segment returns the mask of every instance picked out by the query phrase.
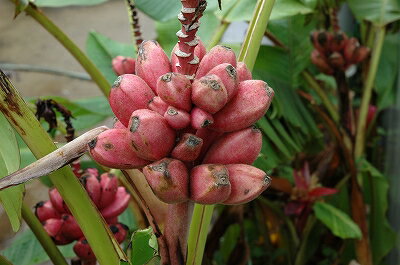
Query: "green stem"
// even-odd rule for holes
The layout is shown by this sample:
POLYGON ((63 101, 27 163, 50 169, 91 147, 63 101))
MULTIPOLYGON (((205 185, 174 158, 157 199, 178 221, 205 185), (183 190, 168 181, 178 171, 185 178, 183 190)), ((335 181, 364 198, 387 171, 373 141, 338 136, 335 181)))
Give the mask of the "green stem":
POLYGON ((297 254, 296 259, 294 264, 297 265, 301 265, 306 264, 306 257, 305 255, 307 251, 307 248, 310 242, 307 241, 309 241, 309 237, 314 226, 316 222, 316 220, 315 216, 311 215, 307 218, 307 222, 303 231, 302 239, 301 240, 301 244, 297 254))
MULTIPOLYGON (((92 248, 100 264, 115 265, 119 265, 120 260, 127 259, 108 227, 79 181, 73 173, 70 167, 66 166, 56 171, 49 175, 52 182, 58 190, 81 228, 85 236, 92 248)), ((53 141, 40 124, 25 102, 4 73, 0 69, 0 110, 14 128, 20 135, 37 159, 40 158, 57 149, 53 141)))
MULTIPOLYGON (((258 2, 251 21, 240 53, 237 60, 244 62, 251 71, 253 69, 267 25, 275 0, 258 0, 258 2)), ((212 205, 201 205, 195 204, 193 215, 189 230, 187 265, 200 265, 202 260, 209 226, 214 206, 212 205)))
POLYGON ((39 23, 51 34, 62 44, 81 65, 87 72, 91 76, 92 80, 96 83, 105 96, 108 97, 110 90, 111 86, 108 82, 104 76, 94 64, 74 42, 57 26, 46 16, 32 4, 29 4, 25 10, 26 13, 32 17, 39 23))
POLYGON ((56 265, 69 265, 65 259, 53 241, 44 229, 42 224, 40 222, 32 212, 30 208, 23 202, 22 209, 22 216, 25 221, 35 235, 38 240, 48 255, 52 262, 56 265))
POLYGON ((320 98, 322 102, 332 118, 336 123, 339 121, 339 116, 335 107, 329 99, 326 93, 325 92, 310 73, 306 70, 302 72, 303 79, 304 78, 310 87, 311 88, 315 91, 320 98))
POLYGON ((221 40, 225 32, 230 24, 229 22, 221 21, 221 23, 217 29, 215 31, 213 35, 213 37, 210 42, 207 48, 209 50, 213 47, 217 45, 221 40))
POLYGON ((357 126, 356 134, 355 149, 354 154, 356 159, 362 156, 365 146, 365 140, 366 126, 368 111, 373 89, 375 79, 382 49, 386 31, 385 27, 378 27, 375 31, 376 35, 374 45, 372 51, 371 60, 368 73, 367 78, 364 85, 362 98, 357 126))
POLYGON ((267 24, 275 2, 275 0, 259 0, 257 4, 251 21, 248 28, 244 43, 243 43, 238 60, 244 62, 250 70, 252 70, 256 61, 257 56, 260 48, 261 42, 267 27, 267 24))
POLYGON ((198 265, 202 264, 202 260, 206 241, 210 223, 214 208, 214 205, 205 205, 195 204, 192 219, 190 226, 188 241, 188 256, 186 264, 189 265, 198 265))
POLYGON ((13 265, 9 260, 4 257, 5 256, 0 255, 0 264, 3 265, 13 265))

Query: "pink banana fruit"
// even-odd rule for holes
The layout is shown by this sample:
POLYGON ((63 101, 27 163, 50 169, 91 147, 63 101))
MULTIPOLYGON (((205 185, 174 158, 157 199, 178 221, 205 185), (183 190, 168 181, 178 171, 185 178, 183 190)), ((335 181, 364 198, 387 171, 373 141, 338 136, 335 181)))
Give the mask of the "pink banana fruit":
POLYGON ((159 77, 167 73, 171 72, 171 68, 169 60, 167 56, 164 51, 156 41, 144 41, 139 47, 137 59, 136 64, 136 74, 142 78, 150 87, 156 94, 156 88, 159 77))
POLYGON ((203 140, 200 138, 192 134, 186 133, 181 138, 181 139, 172 151, 172 154, 171 152, 172 157, 185 162, 195 161, 198 157, 201 151, 203 140))
POLYGON ((68 240, 77 240, 83 236, 83 233, 78 224, 73 216, 68 214, 64 214, 62 217, 62 218, 64 221, 64 223, 61 229, 61 235, 68 240))
POLYGON ((115 119, 115 123, 114 121, 113 128, 116 129, 126 129, 126 128, 116 117, 115 119))
POLYGON ((200 129, 208 127, 214 123, 214 119, 212 115, 209 113, 201 109, 201 108, 196 107, 192 109, 191 114, 191 126, 196 129, 200 129))
POLYGON ((43 200, 35 205, 35 214, 40 221, 43 222, 51 218, 60 218, 61 216, 58 211, 54 208, 50 200, 45 202, 43 200))
POLYGON ((190 114, 183 110, 178 109, 171 106, 170 106, 165 113, 164 116, 170 127, 171 127, 178 130, 181 129, 185 128, 190 125, 191 120, 190 115, 190 114))
POLYGON ((188 192, 189 182, 189 178, 187 169, 185 165, 182 161, 168 158, 163 159, 143 168, 143 173, 147 180, 149 185, 152 189, 155 195, 162 201, 168 203, 178 203, 187 201, 189 196, 188 192))
POLYGON ((262 144, 262 135, 261 131, 254 127, 244 129, 225 134, 212 144, 210 148, 206 154, 204 158, 203 163, 208 164, 212 163, 215 164, 252 164, 256 159, 261 150, 262 144))
POLYGON ((229 176, 231 184, 231 192, 228 198, 222 204, 241 204, 249 202, 257 197, 265 190, 270 186, 271 182, 271 178, 263 171, 255 167, 245 164, 232 164, 226 166, 229 172, 229 176))
POLYGON ((164 114, 167 110, 169 106, 169 105, 158 96, 157 96, 150 100, 147 107, 147 108, 160 114, 160 115, 164 115, 164 114))
POLYGON ((75 253, 82 261, 87 262, 85 263, 86 265, 89 261, 90 264, 95 264, 96 258, 88 242, 85 238, 81 238, 81 239, 77 241, 73 247, 73 249, 75 253), (95 263, 90 263, 93 262, 95 263))
POLYGON ((333 68, 329 65, 326 58, 317 50, 313 50, 311 54, 311 59, 312 63, 316 65, 320 71, 331 76, 334 72, 333 68))
POLYGON ((167 121, 164 117, 153 111, 145 109, 133 111, 129 125, 131 143, 137 155, 142 158, 147 160, 156 161, 168 155, 174 146, 176 134, 174 130, 169 126, 167 121))
POLYGON ((190 199, 196 203, 205 204, 213 204, 220 203, 224 201, 228 198, 231 191, 231 185, 229 179, 229 175, 228 170, 225 165, 211 164, 203 164, 192 168, 190 176, 190 199))
POLYGON ((253 80, 251 71, 247 68, 246 64, 242 62, 238 62, 237 65, 236 70, 237 72, 238 82, 241 82, 247 80, 253 80))
POLYGON ((101 193, 101 197, 99 203, 99 209, 102 209, 110 204, 111 204, 115 197, 118 187, 118 182, 117 177, 112 174, 108 173, 103 173, 100 177, 101 193))
POLYGON ((101 213, 104 218, 107 219, 118 216, 119 215, 127 208, 131 197, 124 187, 118 187, 115 197, 113 202, 104 208, 100 210, 101 213))
POLYGON ((360 46, 358 40, 355 38, 353 37, 349 39, 346 42, 344 49, 344 57, 346 61, 349 65, 354 63, 353 58, 354 53, 356 49, 356 48, 360 46))
POLYGON ((52 204, 55 209, 60 213, 70 213, 70 212, 67 206, 61 196, 57 189, 53 188, 51 189, 49 189, 49 197, 52 204))
POLYGON ((88 194, 91 199, 97 207, 99 207, 99 203, 102 195, 101 192, 101 186, 98 177, 97 177, 94 175, 89 174, 85 173, 80 179, 88 194))
POLYGON ((119 76, 125 74, 134 74, 135 72, 135 59, 133 58, 121 56, 116 56, 112 61, 112 67, 117 76, 119 76))
POLYGON ((190 111, 192 107, 191 96, 191 88, 192 86, 190 81, 185 75, 177 73, 168 73, 163 75, 158 79, 157 84, 157 93, 160 98, 167 103, 177 108, 182 109, 186 111, 190 111))
POLYGON ((342 54, 338 52, 334 52, 329 56, 328 61, 329 59, 329 64, 335 68, 345 70, 345 65, 346 63, 344 59, 342 54))
POLYGON ((224 107, 228 100, 228 96, 227 91, 221 79, 215 73, 210 75, 206 75, 199 79, 195 79, 192 85, 192 102, 198 107, 209 113, 213 114, 217 112, 224 107))
POLYGON ((131 74, 127 74, 118 77, 113 86, 111 90, 109 100, 110 106, 113 112, 125 127, 128 125, 130 116, 132 112, 138 109, 142 109, 147 107, 148 103, 155 95, 151 88, 149 87, 143 79, 136 75, 131 74))
POLYGON ((330 42, 330 51, 333 52, 341 52, 345 46, 347 39, 347 35, 342 32, 335 32, 332 36, 332 38, 330 42))
POLYGON ((223 135, 223 133, 212 130, 208 128, 203 128, 198 130, 197 130, 195 134, 196 136, 201 138, 203 141, 202 149, 199 156, 197 160, 198 163, 196 164, 201 164, 202 160, 212 144, 222 135, 223 135))
POLYGON ((117 223, 117 224, 110 225, 109 227, 111 231, 114 235, 118 243, 122 243, 125 239, 128 233, 129 229, 127 226, 121 223, 117 223))
POLYGON ((200 63, 196 74, 196 78, 200 78, 207 74, 210 70, 216 66, 224 63, 228 63, 232 65, 234 67, 236 67, 237 63, 235 54, 231 48, 219 45, 217 45, 212 48, 203 58, 200 63))
POLYGON ((50 218, 44 222, 43 226, 48 235, 52 237, 55 237, 61 233, 62 228, 64 224, 64 220, 62 219, 50 218))
POLYGON ((207 75, 212 75, 212 74, 216 75, 220 78, 226 89, 227 93, 227 100, 228 102, 236 95, 239 81, 237 71, 231 64, 225 63, 218 65, 209 71, 207 75))
POLYGON ((214 114, 214 122, 211 127, 213 129, 218 131, 227 132, 236 131, 248 127, 253 124, 265 114, 269 107, 274 95, 273 89, 269 87, 267 83, 261 80, 248 80, 240 83, 238 89, 238 93, 222 110, 214 114))
POLYGON ((125 129, 110 129, 105 131, 100 134, 93 140, 88 144, 90 153, 94 160, 103 165, 108 167, 122 169, 127 169, 140 168, 146 165, 150 162, 139 157, 136 153, 132 142, 130 139, 130 134, 129 130, 125 129))

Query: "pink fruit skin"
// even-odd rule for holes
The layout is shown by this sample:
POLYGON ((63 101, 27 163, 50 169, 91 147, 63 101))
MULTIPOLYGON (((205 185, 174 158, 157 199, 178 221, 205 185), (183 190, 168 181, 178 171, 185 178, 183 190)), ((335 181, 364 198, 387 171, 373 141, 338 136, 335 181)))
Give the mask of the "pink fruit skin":
POLYGON ((261 150, 262 144, 262 135, 261 131, 254 127, 250 127, 239 131, 235 131, 230 133, 225 134, 216 141, 212 145, 204 158, 203 163, 210 164, 208 163, 221 164, 252 164, 256 159, 261 150))
POLYGON ((136 63, 136 74, 142 78, 152 89, 156 94, 156 87, 159 77, 167 73, 171 72, 171 68, 170 64, 169 59, 157 42, 153 41, 144 41, 140 46, 138 51, 138 55, 136 63))
POLYGON ((178 130, 181 129, 185 128, 190 125, 191 117, 190 119, 190 114, 183 110, 177 109, 171 106, 170 106, 165 113, 164 116, 170 126, 171 127, 178 130))
POLYGON ((64 224, 64 220, 62 219, 51 218, 45 221, 43 226, 49 236, 54 237, 58 235, 61 231, 62 228, 64 224))
POLYGON ((101 197, 99 203, 99 208, 102 209, 112 203, 112 201, 113 201, 118 188, 118 182, 117 177, 112 174, 108 173, 103 173, 100 177, 101 193, 101 197))
POLYGON ((237 68, 236 68, 238 80, 240 82, 247 80, 252 80, 252 74, 248 68, 247 68, 246 64, 242 62, 238 62, 237 64, 237 68))
POLYGON ((129 169, 140 168, 146 165, 151 162, 138 157, 134 150, 132 142, 130 138, 130 132, 125 129, 110 129, 105 131, 98 135, 96 139, 89 143, 90 153, 94 160, 103 165, 108 167, 122 169, 129 169))
POLYGON ((96 258, 90 246, 85 238, 81 238, 80 240, 76 242, 73 248, 73 249, 75 253, 82 261, 86 262, 95 261, 96 259, 96 258))
POLYGON ((68 240, 77 240, 83 236, 83 233, 78 224, 73 216, 68 214, 64 214, 62 217, 62 218, 64 221, 64 223, 61 230, 61 235, 68 240))
POLYGON ((143 172, 148 182, 154 193, 158 198, 164 202, 171 204, 172 203, 178 203, 187 201, 189 196, 188 192, 189 184, 189 178, 187 169, 183 162, 179 160, 167 158, 161 160, 147 166, 143 168, 143 172))
POLYGON ((122 243, 125 239, 127 235, 129 229, 128 228, 128 227, 120 223, 116 223, 118 224, 111 225, 109 226, 111 231, 112 231, 118 243, 122 243))
POLYGON ((125 127, 128 125, 130 116, 132 112, 138 109, 142 109, 147 107, 148 103, 155 95, 150 87, 146 83, 146 82, 137 75, 127 74, 118 77, 113 86, 111 90, 109 100, 110 106, 112 110, 116 116, 125 127))
POLYGON ((191 123, 192 127, 196 129, 200 129, 205 128, 213 124, 214 120, 212 115, 209 113, 197 107, 196 107, 192 109, 191 114, 191 123))
POLYGON ((53 218, 59 218, 61 217, 57 210, 54 208, 50 200, 45 202, 39 202, 35 207, 35 214, 40 221, 43 222, 48 219, 53 218))
POLYGON ((192 100, 195 105, 203 110, 213 114, 223 108, 227 102, 228 98, 227 91, 221 79, 217 75, 211 74, 212 75, 207 75, 199 79, 194 80, 192 87, 192 100))
MULTIPOLYGON (((172 51, 171 56, 171 63, 172 71, 175 72, 179 72, 178 68, 179 62, 178 58, 175 53, 179 46, 179 44, 176 44, 172 51)), ((198 45, 195 47, 194 54, 199 58, 200 62, 207 52, 205 47, 202 41, 199 39, 198 45)))
POLYGON ((219 45, 216 45, 218 46, 213 47, 203 58, 200 63, 196 74, 196 78, 200 78, 207 74, 210 70, 216 66, 224 63, 228 63, 232 65, 235 68, 237 64, 236 60, 236 56, 232 49, 230 48, 219 45))
POLYGON ((116 56, 112 61, 112 67, 114 71, 117 75, 118 76, 125 74, 134 74, 135 72, 135 59, 133 58, 121 56, 116 56))
POLYGON ((175 147, 171 153, 172 157, 185 162, 195 161, 198 157, 201 151, 201 149, 203 144, 203 140, 195 135, 186 133, 187 134, 184 134, 179 142, 175 147))
POLYGON ((84 174, 80 179, 84 186, 89 196, 96 206, 99 207, 99 203, 101 198, 101 186, 99 180, 96 176, 88 174, 84 174))
POLYGON ((220 111, 214 115, 214 123, 211 128, 218 131, 227 132, 236 131, 248 127, 254 123, 264 115, 268 109, 274 95, 274 91, 264 81, 258 80, 249 80, 239 83, 238 92, 236 96, 220 111))
POLYGON ((200 164, 210 147, 223 133, 211 130, 212 129, 207 128, 203 128, 198 130, 197 130, 195 134, 196 136, 201 138, 203 141, 202 149, 199 156, 197 161, 198 163, 196 164, 200 164))
POLYGON ((231 185, 231 191, 230 195, 227 200, 224 201, 223 204, 241 204, 246 203, 254 199, 259 196, 262 192, 268 188, 271 182, 271 178, 267 176, 265 172, 255 167, 249 165, 243 164, 232 164, 225 166, 228 168, 231 185))
POLYGON ((209 71, 207 75, 213 74, 218 76, 222 81, 226 89, 227 93, 227 100, 228 102, 236 95, 239 81, 238 80, 237 71, 232 65, 227 63, 223 63, 223 64, 218 65, 209 71))
POLYGON ((126 127, 117 119, 116 119, 113 125, 113 128, 116 129, 126 129, 126 127))
POLYGON ((49 190, 49 197, 52 204, 55 209, 60 213, 70 213, 68 208, 57 189, 53 188, 49 190))
POLYGON ((227 169, 224 165, 210 164, 203 164, 192 168, 190 176, 190 199, 196 203, 205 204, 214 204, 219 203, 224 201, 228 198, 231 191, 231 186, 229 180, 229 174, 227 169))
POLYGON ((147 108, 156 112, 160 114, 160 115, 164 115, 164 114, 167 110, 169 106, 166 102, 164 102, 159 96, 155 96, 151 101, 149 101, 147 108))
POLYGON ((167 156, 172 149, 175 143, 175 132, 168 124, 168 123, 164 117, 153 111, 145 109, 141 109, 132 113, 131 119, 128 127, 131 133, 132 144, 137 155, 147 160, 156 161, 167 156))
POLYGON ((112 203, 110 204, 106 207, 100 210, 101 213, 104 218, 107 219, 120 215, 128 206, 130 199, 131 196, 127 192, 124 187, 118 187, 115 197, 112 203))
POLYGON ((189 79, 184 75, 177 73, 168 73, 163 75, 158 79, 157 84, 157 93, 160 98, 167 103, 177 108, 182 109, 186 111, 190 111, 192 107, 191 96, 191 83, 189 79))

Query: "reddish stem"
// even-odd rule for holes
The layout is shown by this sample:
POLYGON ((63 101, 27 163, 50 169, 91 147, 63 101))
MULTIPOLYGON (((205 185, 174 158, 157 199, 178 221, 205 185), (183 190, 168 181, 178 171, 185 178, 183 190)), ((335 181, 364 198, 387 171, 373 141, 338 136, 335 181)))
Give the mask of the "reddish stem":
POLYGON ((198 39, 196 34, 200 25, 199 20, 207 6, 207 2, 204 0, 181 0, 182 4, 181 12, 178 16, 179 21, 181 22, 182 26, 181 30, 176 33, 179 39, 178 48, 175 52, 175 54, 178 58, 179 65, 177 65, 178 72, 187 75, 189 78, 194 79, 194 75, 197 69, 199 63, 199 59, 194 53, 195 48, 198 44, 198 39))

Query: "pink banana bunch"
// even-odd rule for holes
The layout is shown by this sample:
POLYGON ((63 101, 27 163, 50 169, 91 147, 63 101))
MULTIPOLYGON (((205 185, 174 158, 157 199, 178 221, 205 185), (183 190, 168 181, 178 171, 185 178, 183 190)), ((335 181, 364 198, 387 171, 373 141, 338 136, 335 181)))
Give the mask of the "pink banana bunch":
MULTIPOLYGON (((170 60, 156 41, 145 41, 140 45, 135 65, 135 74, 125 74, 118 77, 111 90, 109 100, 111 108, 118 120, 113 128, 102 133, 89 144, 90 153, 97 162, 108 167, 122 169, 141 169, 154 193, 161 200, 167 203, 180 203, 190 200, 197 203, 208 204, 222 203, 229 204, 245 203, 255 198, 269 186, 270 179, 265 172, 252 166, 262 147, 262 133, 252 125, 267 112, 275 92, 262 80, 252 80, 251 73, 243 62, 238 62, 232 49, 222 46, 216 46, 207 53, 200 39, 195 36, 194 46, 195 74, 182 74, 181 60, 185 53, 180 50, 179 44, 175 47, 170 60)), ((180 42, 184 41, 184 33, 180 32, 180 42)))
MULTIPOLYGON (((78 257, 86 261, 93 261, 94 255, 74 217, 73 217, 57 189, 54 188, 49 190, 49 201, 42 202, 37 203, 35 207, 35 214, 42 223, 46 232, 50 235, 57 245, 65 245, 77 240, 74 246, 74 250, 78 257)), ((125 188, 118 185, 117 177, 108 173, 104 173, 100 177, 96 169, 88 169, 80 178, 81 181, 92 201, 97 207, 104 218, 109 225, 117 240, 120 244, 124 240, 129 229, 124 225, 118 222, 118 217, 127 207, 131 196, 126 192, 125 188)))
POLYGON ((368 47, 362 46, 356 38, 348 38, 346 34, 339 31, 334 33, 325 31, 314 31, 311 35, 311 41, 315 49, 311 53, 311 62, 316 65, 321 72, 332 76, 336 70, 345 71, 350 65, 357 64, 366 59, 369 54, 370 50, 368 47))

